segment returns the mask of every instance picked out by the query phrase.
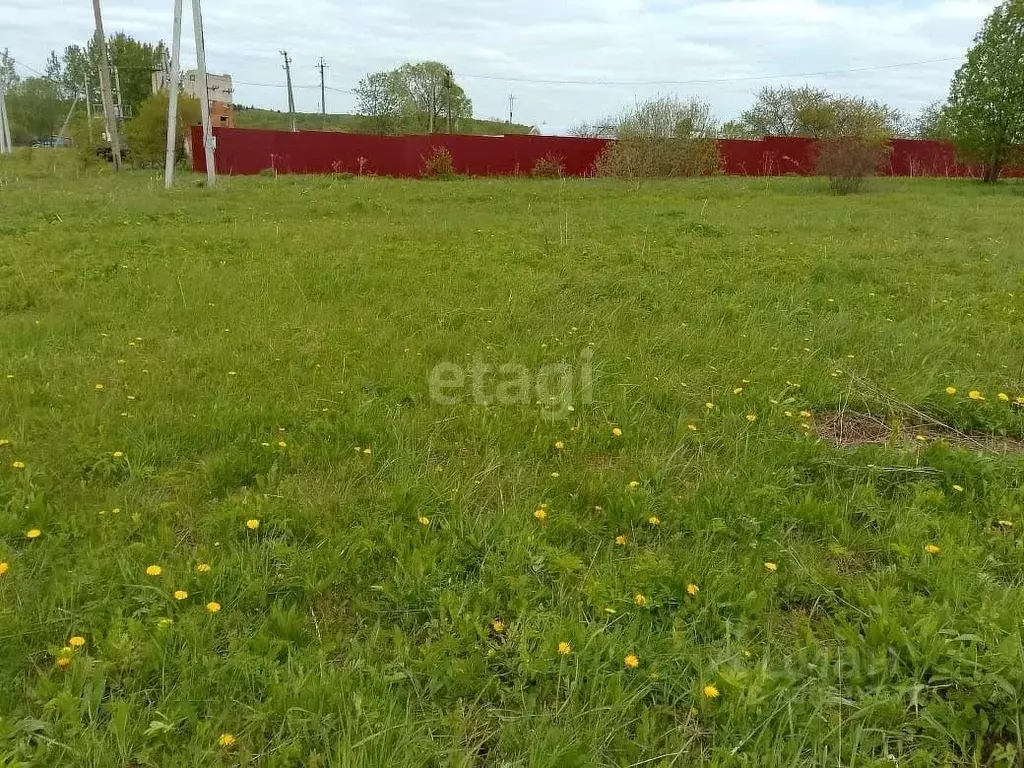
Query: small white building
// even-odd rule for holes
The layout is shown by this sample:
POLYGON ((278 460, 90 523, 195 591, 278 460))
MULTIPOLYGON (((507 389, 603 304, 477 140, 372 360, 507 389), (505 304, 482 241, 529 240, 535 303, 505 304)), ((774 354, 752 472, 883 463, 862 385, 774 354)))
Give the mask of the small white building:
MULTIPOLYGON (((215 74, 207 73, 208 99, 212 102, 218 102, 228 105, 233 105, 233 88, 231 75, 225 74, 215 74)), ((184 92, 197 99, 201 98, 198 86, 199 79, 197 70, 186 70, 183 74, 183 88, 184 92)))

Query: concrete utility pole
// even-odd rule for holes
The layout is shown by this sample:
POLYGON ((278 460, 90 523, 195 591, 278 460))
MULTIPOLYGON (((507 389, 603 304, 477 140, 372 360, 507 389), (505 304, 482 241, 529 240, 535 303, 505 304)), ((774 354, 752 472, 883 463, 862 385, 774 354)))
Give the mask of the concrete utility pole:
POLYGON ((451 135, 452 129, 451 117, 452 107, 452 99, 453 75, 450 69, 446 69, 444 83, 446 91, 447 101, 446 109, 447 133, 451 135))
POLYGON ((93 5, 95 21, 95 41, 100 54, 99 72, 105 120, 111 148, 113 162, 115 171, 121 170, 122 163, 118 125, 115 115, 111 90, 110 74, 106 43, 103 27, 100 0, 93 0, 93 5))
POLYGON ((321 56, 317 65, 316 66, 320 73, 321 95, 321 104, 324 126, 326 129, 326 112, 325 89, 325 70, 328 66, 322 56, 321 56))
POLYGON ((91 148, 93 141, 92 110, 88 73, 84 78, 84 83, 85 99, 87 115, 87 122, 88 140, 91 148))
POLYGON ((514 105, 516 99, 514 95, 510 93, 509 96, 509 122, 510 126, 513 122, 513 118, 514 105))
MULTIPOLYGON (((201 0, 191 0, 197 58, 197 78, 196 89, 202 95, 200 99, 202 122, 203 143, 207 173, 207 186, 214 187, 216 183, 215 150, 216 142, 212 133, 203 23, 201 9, 201 0)), ((183 0, 175 0, 174 9, 174 19, 170 67, 171 71, 168 86, 168 117, 165 165, 165 187, 170 188, 173 184, 174 165, 177 136, 177 113, 180 73, 180 43, 183 0)))
POLYGON ((169 67, 168 98, 168 122, 165 163, 165 188, 170 189, 173 184, 177 145, 177 115, 179 91, 180 45, 183 4, 183 0, 174 0, 174 13, 172 37, 172 49, 169 67))
POLYGON ((12 154, 13 150, 7 113, 6 102, 6 93, 4 87, 0 84, 0 154, 12 154))
MULTIPOLYGON (((113 66, 114 80, 114 97, 115 111, 119 124, 123 123, 125 118, 121 88, 119 76, 119 71, 116 65, 113 66)), ((111 60, 113 59, 112 55, 111 60)))
POLYGON ((208 186, 214 188, 216 181, 216 175, 214 151, 215 141, 212 132, 208 80, 207 76, 204 34, 201 10, 201 0, 192 0, 194 31, 197 56, 198 80, 197 86, 200 93, 201 111, 208 186))
POLYGON ((297 132, 296 123, 295 110, 290 68, 291 61, 286 50, 279 53, 284 57, 284 67, 286 74, 289 112, 291 120, 291 128, 292 132, 297 132))

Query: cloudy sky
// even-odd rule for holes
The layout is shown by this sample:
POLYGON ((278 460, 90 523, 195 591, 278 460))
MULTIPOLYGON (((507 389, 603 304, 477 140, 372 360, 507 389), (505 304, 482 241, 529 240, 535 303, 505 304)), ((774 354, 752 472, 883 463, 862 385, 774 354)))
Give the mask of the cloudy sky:
MULTIPOLYGON (((287 106, 280 50, 287 49, 292 58, 297 107, 305 112, 319 109, 317 58, 322 55, 328 62, 328 111, 352 111, 355 102, 348 90, 367 72, 392 68, 404 62, 431 59, 447 62, 472 98, 476 116, 508 116, 509 93, 515 95, 515 121, 540 125, 546 134, 561 131, 576 122, 609 114, 638 98, 661 93, 704 96, 722 120, 735 116, 761 85, 805 82, 886 101, 910 112, 943 95, 958 61, 994 4, 994 0, 558 0, 297 0, 204 0, 208 69, 233 75, 237 101, 279 109, 287 106), (911 63, 929 63, 880 69, 864 68, 911 63)), ((40 70, 49 51, 85 41, 92 33, 93 21, 90 0, 2 0, 0 7, 0 48, 7 47, 18 61, 40 70)), ((104 0, 104 17, 107 34, 121 30, 146 40, 170 39, 172 0, 104 0)), ((194 59, 194 46, 186 45, 182 57, 194 59)), ((191 23, 186 24, 183 38, 191 40, 191 23)))

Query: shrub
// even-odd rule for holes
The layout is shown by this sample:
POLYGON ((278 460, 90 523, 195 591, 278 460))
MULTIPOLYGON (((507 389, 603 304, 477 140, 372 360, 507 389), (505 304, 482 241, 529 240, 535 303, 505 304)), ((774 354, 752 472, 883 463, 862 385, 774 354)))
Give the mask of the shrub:
POLYGON ((549 154, 537 160, 531 172, 533 176, 544 178, 561 178, 564 174, 564 158, 550 153, 549 154))
POLYGON ((827 139, 821 142, 816 164, 817 174, 829 177, 832 192, 837 195, 845 195, 859 191, 865 178, 876 175, 880 167, 887 158, 890 150, 884 137, 869 137, 847 136, 827 139))
POLYGON ((453 178, 456 174, 452 156, 449 150, 444 147, 434 147, 430 155, 424 159, 423 176, 428 178, 443 179, 448 179, 453 178))
POLYGON ((668 138, 652 136, 628 136, 609 144, 598 158, 595 169, 597 175, 622 179, 688 177, 714 174, 721 168, 721 159, 717 143, 714 139, 692 138, 668 138))
MULTIPOLYGON (((167 92, 160 92, 152 95, 142 104, 135 117, 126 124, 124 131, 133 164, 142 167, 162 167, 165 158, 168 108, 169 99, 167 92)), ((180 95, 177 114, 176 161, 180 161, 184 154, 183 145, 189 126, 201 123, 201 106, 199 100, 186 95, 180 95)))

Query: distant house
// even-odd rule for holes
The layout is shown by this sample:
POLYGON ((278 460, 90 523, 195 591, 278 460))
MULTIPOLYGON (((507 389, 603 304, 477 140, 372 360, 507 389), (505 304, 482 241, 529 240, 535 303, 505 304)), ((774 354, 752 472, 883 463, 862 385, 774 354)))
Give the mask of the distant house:
MULTIPOLYGON (((207 73, 207 88, 211 114, 211 122, 214 127, 235 127, 235 121, 233 103, 233 88, 231 75, 225 74, 215 74, 207 73)), ((183 91, 195 98, 201 98, 198 82, 199 78, 197 70, 188 70, 183 73, 183 91)))

